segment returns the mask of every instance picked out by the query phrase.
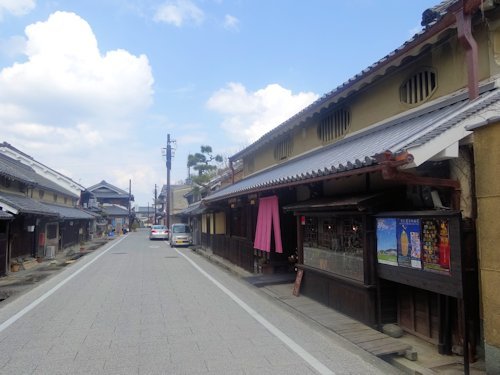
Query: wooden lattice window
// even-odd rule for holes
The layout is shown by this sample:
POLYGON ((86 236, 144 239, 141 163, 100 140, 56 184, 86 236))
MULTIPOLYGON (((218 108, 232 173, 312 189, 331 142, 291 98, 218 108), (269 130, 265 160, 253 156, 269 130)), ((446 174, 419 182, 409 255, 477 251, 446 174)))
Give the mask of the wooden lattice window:
POLYGON ((437 80, 436 73, 431 69, 425 69, 416 73, 404 82, 400 89, 400 99, 402 103, 411 104, 417 104, 422 102, 429 98, 433 94, 437 87, 437 80))
POLYGON ((279 141, 275 144, 274 152, 274 156, 275 160, 279 161, 285 159, 291 155, 293 151, 293 143, 291 138, 287 137, 279 141))
POLYGON ((318 137, 324 142, 329 142, 343 137, 346 133, 350 125, 351 121, 351 115, 349 110, 345 108, 342 108, 331 113, 327 116, 323 118, 320 122, 318 126, 318 137))

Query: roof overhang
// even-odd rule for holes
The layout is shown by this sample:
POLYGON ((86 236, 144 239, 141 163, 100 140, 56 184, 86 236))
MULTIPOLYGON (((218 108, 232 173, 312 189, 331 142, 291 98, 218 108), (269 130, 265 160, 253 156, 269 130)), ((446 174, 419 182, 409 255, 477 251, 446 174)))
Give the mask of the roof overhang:
POLYGON ((439 3, 439 17, 424 28, 401 46, 388 54, 330 92, 324 95, 298 113, 277 126, 244 149, 229 157, 230 162, 238 161, 253 152, 263 145, 327 110, 338 103, 367 87, 398 67, 402 66, 408 58, 417 56, 431 45, 442 42, 443 38, 452 33, 456 34, 457 22, 456 15, 460 13, 467 14, 474 14, 479 10, 484 11, 484 0, 471 0, 465 1, 455 0, 439 3))
POLYGON ((96 218, 89 213, 82 210, 74 207, 54 205, 50 204, 44 204, 54 211, 58 213, 60 219, 66 220, 70 219, 75 220, 91 220, 96 218))
POLYGON ((1 192, 0 195, 0 206, 2 210, 7 211, 15 215, 24 214, 31 214, 45 216, 58 216, 57 212, 53 211, 49 207, 42 203, 27 197, 6 193, 1 192))
POLYGON ((0 208, 4 211, 11 213, 15 215, 19 214, 19 210, 13 206, 8 203, 7 204, 4 200, 3 202, 0 196, 0 208))
POLYGON ((354 195, 332 198, 323 198, 304 201, 284 206, 283 210, 287 212, 293 212, 297 213, 304 212, 310 212, 333 211, 331 210, 341 211, 346 210, 363 212, 373 206, 374 202, 378 201, 383 194, 365 194, 363 195, 354 195))
POLYGON ((473 101, 469 100, 466 92, 460 91, 415 110, 407 112, 352 134, 340 141, 299 156, 283 163, 249 176, 206 197, 204 201, 211 203, 220 200, 263 191, 361 174, 376 172, 387 166, 403 169, 414 168, 428 161, 457 158, 460 143, 472 133, 466 126, 485 120, 485 116, 497 116, 500 109, 500 90, 495 82, 491 82, 481 87, 481 95, 473 101))
POLYGON ((0 210, 0 220, 9 220, 13 219, 13 217, 10 213, 3 210, 0 210))
POLYGON ((412 161, 401 168, 406 169, 417 167, 428 161, 439 161, 457 158, 459 155, 459 145, 461 140, 467 137, 472 132, 466 131, 464 127, 455 127, 442 134, 437 136, 431 140, 420 146, 408 149, 407 152, 413 156, 413 161, 412 161))

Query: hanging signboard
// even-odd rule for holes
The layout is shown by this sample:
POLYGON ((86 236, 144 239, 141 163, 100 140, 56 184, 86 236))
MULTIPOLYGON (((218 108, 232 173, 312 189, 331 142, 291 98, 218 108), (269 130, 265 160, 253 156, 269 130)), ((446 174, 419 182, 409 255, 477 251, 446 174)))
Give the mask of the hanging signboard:
POLYGON ((394 212, 377 215, 377 268, 379 277, 400 283, 405 284, 447 295, 458 297, 462 296, 461 277, 460 215, 456 212, 444 211, 414 211, 410 212, 394 212))

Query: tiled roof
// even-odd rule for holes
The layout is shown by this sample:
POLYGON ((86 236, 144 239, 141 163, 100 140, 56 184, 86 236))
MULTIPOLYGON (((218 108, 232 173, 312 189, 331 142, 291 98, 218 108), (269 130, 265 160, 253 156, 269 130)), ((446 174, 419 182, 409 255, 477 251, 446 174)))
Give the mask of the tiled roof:
MULTIPOLYGON (((386 65, 396 57, 408 52, 407 49, 415 44, 426 40, 428 31, 432 29, 448 12, 460 0, 445 0, 429 10, 435 14, 435 19, 427 23, 424 28, 415 34, 402 45, 349 79, 345 82, 331 91, 325 94, 314 102, 296 114, 274 128, 262 136, 256 141, 244 149, 230 157, 231 160, 235 161, 256 150, 262 145, 292 129, 329 106, 334 98, 349 96, 351 92, 356 91, 354 85, 366 80, 370 83, 369 76, 386 65)), ((394 62, 391 64, 400 64, 394 62)), ((381 74, 376 74, 377 77, 381 74)))
POLYGON ((469 101, 466 94, 451 96, 419 110, 406 114, 351 135, 342 140, 245 178, 232 185, 226 187, 205 198, 208 202, 239 195, 252 191, 261 191, 299 181, 306 181, 313 178, 333 175, 341 171, 359 169, 377 163, 375 157, 388 151, 396 155, 429 142, 485 108, 500 101, 500 90, 493 89, 491 84, 488 91, 482 93, 480 97, 474 101, 469 101))
MULTIPOLYGON (((90 192, 96 197, 103 198, 114 198, 119 197, 128 198, 130 193, 113 185, 103 180, 101 182, 92 186, 86 189, 90 192), (102 189, 102 191, 99 190, 102 189)), ((133 195, 132 198, 133 201, 133 195)))
POLYGON ((30 168, 18 162, 13 159, 2 154, 0 154, 0 175, 4 176, 8 178, 20 181, 29 185, 34 185, 35 181, 27 175, 31 172, 25 173, 22 172, 30 168))
POLYGON ((107 214, 111 216, 128 216, 129 213, 127 209, 117 205, 104 205, 102 208, 103 211, 107 214))
POLYGON ((78 196, 39 174, 32 168, 10 157, 0 153, 0 174, 13 179, 18 180, 32 186, 36 186, 41 188, 73 197, 78 198, 78 196))
POLYGON ((181 211, 176 214, 180 216, 185 216, 198 215, 204 212, 205 212, 206 208, 205 206, 201 204, 203 202, 199 201, 188 206, 188 207, 181 211))
POLYGON ((42 203, 27 197, 22 196, 8 193, 0 192, 0 205, 6 211, 6 207, 12 208, 22 214, 35 214, 47 216, 58 216, 58 213, 42 203))
POLYGON ((48 204, 43 204, 48 207, 53 211, 58 213, 59 217, 62 219, 94 219, 95 217, 89 213, 77 208, 65 206, 56 205, 48 204))
POLYGON ((8 220, 13 218, 13 216, 9 213, 3 210, 0 210, 0 220, 8 220))
POLYGON ((16 160, 29 168, 33 165, 36 165, 45 171, 49 171, 53 174, 55 174, 60 178, 65 181, 73 185, 78 187, 79 190, 83 191, 84 187, 74 181, 70 178, 50 168, 36 160, 32 157, 21 151, 10 144, 6 142, 2 142, 4 143, 0 143, 0 155, 3 151, 3 154, 8 157, 12 157, 12 154, 17 155, 16 158, 19 157, 22 159, 16 160), (20 160, 24 160, 24 162, 20 160))

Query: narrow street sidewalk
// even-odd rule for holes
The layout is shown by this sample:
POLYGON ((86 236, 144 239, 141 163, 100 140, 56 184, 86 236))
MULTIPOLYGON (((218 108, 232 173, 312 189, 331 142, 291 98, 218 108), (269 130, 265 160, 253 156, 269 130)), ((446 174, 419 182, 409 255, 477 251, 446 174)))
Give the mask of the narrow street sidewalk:
MULTIPOLYGON (((389 355, 380 357, 406 374, 423 375, 443 374, 450 375, 456 375, 463 374, 463 357, 455 356, 440 355, 436 347, 409 334, 405 334, 399 341, 408 345, 416 354, 416 361, 409 360, 403 355, 389 355)), ((364 349, 352 341, 347 336, 335 331, 335 322, 348 320, 356 324, 360 323, 322 304, 302 295, 296 296, 292 295, 293 282, 284 281, 284 283, 261 285, 258 289, 274 300, 285 305, 287 309, 325 328, 338 335, 340 339, 346 339, 359 347, 364 349)), ((254 274, 248 272, 226 260, 216 255, 212 251, 194 247, 193 251, 241 278, 251 280, 254 274)), ((486 375, 483 359, 470 365, 470 375, 486 375)))
POLYGON ((56 253, 54 259, 43 259, 39 262, 34 258, 26 258, 19 261, 19 270, 15 272, 11 272, 7 275, 0 278, 0 309, 3 303, 7 303, 35 287, 37 283, 50 277, 56 274, 69 265, 86 255, 103 246, 115 238, 111 237, 109 238, 101 238, 92 240, 80 245, 75 245, 56 253))

